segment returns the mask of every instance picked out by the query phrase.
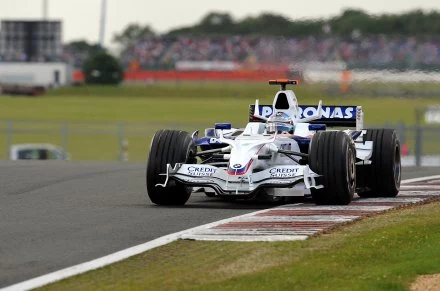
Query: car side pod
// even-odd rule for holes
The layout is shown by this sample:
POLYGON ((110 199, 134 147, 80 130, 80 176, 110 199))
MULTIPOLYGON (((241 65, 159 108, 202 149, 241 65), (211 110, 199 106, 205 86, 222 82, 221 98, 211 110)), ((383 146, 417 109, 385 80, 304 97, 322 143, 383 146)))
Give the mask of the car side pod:
POLYGON ((315 177, 309 172, 311 171, 309 167, 307 166, 306 166, 303 171, 304 180, 304 184, 307 189, 311 189, 312 188, 317 189, 321 189, 325 187, 322 185, 318 185, 317 186, 315 177))
POLYGON ((365 141, 364 143, 360 142, 355 142, 356 153, 356 157, 361 160, 360 163, 364 163, 368 164, 372 162, 368 161, 371 159, 373 150, 373 142, 371 141, 365 141))

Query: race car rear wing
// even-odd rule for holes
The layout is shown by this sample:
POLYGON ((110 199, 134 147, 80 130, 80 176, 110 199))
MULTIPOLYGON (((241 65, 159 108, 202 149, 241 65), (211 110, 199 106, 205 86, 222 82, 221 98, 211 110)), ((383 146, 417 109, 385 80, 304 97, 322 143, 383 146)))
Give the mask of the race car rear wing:
MULTIPOLYGON (((363 112, 361 106, 322 106, 322 118, 309 122, 313 124, 324 124, 330 127, 356 127, 357 130, 363 130, 363 112)), ((314 105, 303 105, 299 107, 299 118, 305 118, 313 115, 317 113, 318 106, 314 105)), ((258 105, 258 114, 267 118, 271 116, 273 112, 273 105, 258 105)), ((255 109, 255 105, 249 105, 249 122, 262 122, 262 120, 254 116, 255 109)))

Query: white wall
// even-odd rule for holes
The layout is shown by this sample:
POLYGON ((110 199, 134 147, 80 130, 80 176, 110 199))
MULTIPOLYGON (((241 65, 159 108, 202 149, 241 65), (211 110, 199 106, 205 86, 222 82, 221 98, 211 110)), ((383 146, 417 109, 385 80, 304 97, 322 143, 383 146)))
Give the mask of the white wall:
POLYGON ((238 69, 238 65, 234 62, 228 61, 180 61, 176 62, 176 70, 181 71, 189 71, 193 70, 196 71, 200 70, 205 71, 233 71, 238 69))
POLYGON ((0 84, 18 85, 35 86, 42 86, 46 87, 55 86, 63 86, 71 83, 71 70, 70 66, 64 63, 0 63, 0 84), (54 73, 55 71, 59 71, 59 84, 55 84, 54 73))
MULTIPOLYGON (((437 82, 440 82, 440 72, 426 72, 414 70, 409 71, 379 70, 351 70, 352 76, 350 81, 357 82, 401 83, 437 82)), ((304 78, 310 82, 340 82, 342 71, 330 70, 331 71, 307 69, 304 72, 304 78)))

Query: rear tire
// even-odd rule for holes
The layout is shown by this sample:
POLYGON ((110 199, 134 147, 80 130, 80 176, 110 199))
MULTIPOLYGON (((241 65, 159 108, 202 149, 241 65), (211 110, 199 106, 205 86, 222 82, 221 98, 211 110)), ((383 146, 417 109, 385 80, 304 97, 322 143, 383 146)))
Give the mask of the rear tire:
POLYGON ((169 180, 166 187, 155 186, 165 182, 166 176, 161 174, 165 174, 167 164, 171 164, 172 168, 177 163, 195 163, 194 155, 196 151, 196 148, 193 140, 187 132, 175 130, 159 130, 153 137, 149 154, 146 171, 146 184, 149 198, 154 203, 160 205, 185 205, 191 194, 192 188, 173 180, 169 180))
POLYGON ((366 171, 365 180, 366 188, 358 192, 359 197, 396 197, 400 189, 401 175, 401 167, 400 142, 394 129, 368 129, 364 139, 366 141, 373 141, 373 150, 371 160, 371 165, 366 166, 365 173, 366 171))
POLYGON ((323 176, 316 178, 318 186, 323 184, 324 188, 320 189, 311 188, 312 197, 315 203, 319 205, 348 205, 352 200, 356 186, 356 169, 355 165, 356 159, 356 152, 354 144, 351 138, 345 133, 341 131, 330 131, 328 132, 318 132, 314 135, 310 144, 309 155, 309 161, 311 170, 316 173, 323 176))

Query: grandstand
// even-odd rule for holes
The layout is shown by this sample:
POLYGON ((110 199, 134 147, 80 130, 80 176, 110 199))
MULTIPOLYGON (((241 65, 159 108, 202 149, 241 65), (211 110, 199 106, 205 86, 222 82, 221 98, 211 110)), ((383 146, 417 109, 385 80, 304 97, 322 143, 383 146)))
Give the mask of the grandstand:
MULTIPOLYGON (((329 37, 292 37, 288 38, 264 36, 170 36, 165 35, 140 39, 134 44, 123 51, 120 55, 120 59, 125 68, 129 69, 134 67, 145 70, 171 70, 176 69, 176 64, 183 61, 202 62, 210 61, 215 62, 234 62, 249 68, 259 68, 259 65, 280 65, 293 64, 299 62, 345 62, 348 68, 406 69, 434 70, 440 67, 440 37, 436 39, 426 39, 414 37, 398 37, 376 36, 357 39, 345 39, 337 36, 329 37)), ((38 62, 59 61, 66 62, 80 69, 88 56, 88 52, 75 50, 68 46, 64 46, 62 50, 48 51, 30 56, 26 52, 23 45, 16 49, 8 49, 3 37, 0 41, 0 62, 12 62, 33 60, 38 62)))
POLYGON ((161 36, 142 39, 122 52, 121 61, 127 68, 134 62, 139 64, 141 69, 174 69, 178 61, 226 61, 239 63, 249 67, 255 66, 259 64, 280 65, 301 62, 345 62, 348 68, 361 68, 432 69, 440 67, 440 39, 422 39, 414 37, 399 37, 373 36, 356 39, 345 39, 337 36, 321 37, 290 37, 289 38, 264 36, 204 36, 194 37, 184 36, 161 36))

